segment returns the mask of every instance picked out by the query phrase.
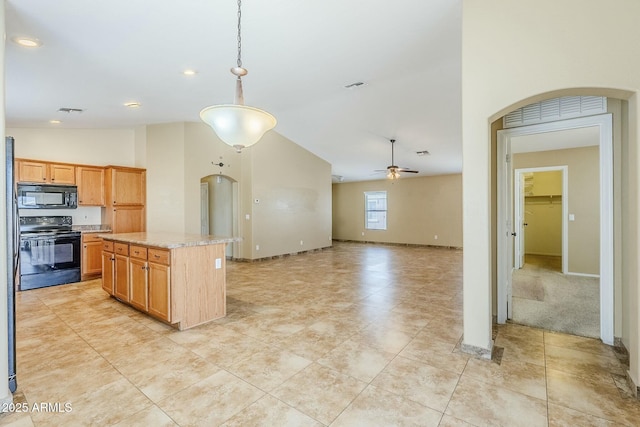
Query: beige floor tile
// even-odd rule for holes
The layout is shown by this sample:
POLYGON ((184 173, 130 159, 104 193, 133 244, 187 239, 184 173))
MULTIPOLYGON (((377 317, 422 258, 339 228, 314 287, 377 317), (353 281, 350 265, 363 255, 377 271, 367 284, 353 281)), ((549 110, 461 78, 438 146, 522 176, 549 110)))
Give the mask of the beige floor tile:
POLYGON ((633 425, 640 418, 638 401, 631 399, 624 384, 628 361, 622 353, 598 341, 509 323, 494 326, 496 361, 484 361, 459 351, 462 328, 462 251, 444 249, 349 243, 336 243, 332 249, 255 263, 227 262, 227 317, 181 332, 107 296, 96 280, 17 293, 18 397, 29 403, 70 399, 74 411, 67 413, 0 414, 0 425, 190 425, 329 425, 437 425, 441 416, 440 427, 495 425, 546 425, 544 407, 549 410, 549 425, 596 426, 633 425))
POLYGON ((471 358, 464 371, 463 376, 468 376, 480 381, 511 390, 536 398, 543 400, 547 400, 546 389, 546 384, 545 367, 528 363, 508 360, 504 360, 499 364, 494 361, 488 360, 471 358))
POLYGON ((518 361, 544 366, 545 360, 544 342, 541 340, 530 339, 532 334, 513 335, 509 334, 503 334, 499 332, 494 344, 494 346, 504 348, 502 359, 518 361))
POLYGON ((366 383, 315 363, 313 363, 270 393, 276 397, 291 406, 325 424, 330 424, 350 403, 365 387, 366 383))
POLYGON ((514 392, 503 388, 488 384, 462 376, 446 410, 446 414, 475 425, 500 425, 517 427, 519 426, 526 427, 547 426, 547 410, 545 401, 514 392))
POLYGON ((600 354, 549 345, 545 345, 546 363, 547 368, 568 373, 589 379, 610 382, 613 380, 610 374, 625 375, 626 371, 625 367, 621 364, 615 356, 600 353, 600 354))
POLYGON ((620 427, 624 424, 620 424, 600 418, 581 412, 555 404, 549 403, 548 407, 549 413, 549 427, 573 427, 577 426, 584 427, 620 427))
POLYGON ((158 403, 159 407, 178 424, 182 426, 212 426, 221 424, 235 415, 262 397, 265 393, 225 371, 221 370, 215 374, 197 383, 158 403))
POLYGON ((320 427, 324 425, 322 424, 270 395, 267 395, 255 402, 223 424, 224 427, 258 427, 267 426, 290 427, 320 427))
POLYGON ((36 402, 70 403, 70 411, 52 412, 47 411, 39 412, 32 412, 32 417, 35 425, 42 426, 110 425, 119 422, 135 413, 151 406, 151 402, 134 386, 123 378, 117 381, 95 388, 79 396, 68 400, 64 399, 57 401, 45 399, 36 402))
POLYGON ((312 362, 288 351, 273 347, 268 347, 264 351, 256 353, 245 359, 239 361, 231 365, 227 370, 231 373, 264 391, 270 391, 306 367, 312 362))
POLYGON ((376 349, 363 343, 350 340, 347 340, 321 358, 317 360, 317 363, 358 379, 367 383, 374 379, 396 355, 395 354, 376 349))
POLYGON ((118 423, 114 426, 127 427, 147 427, 151 426, 156 427, 167 427, 178 426, 171 418, 155 405, 152 406, 132 415, 118 423))
POLYGON ((439 425, 442 413, 426 407, 405 398, 373 386, 368 386, 345 410, 331 425, 332 427, 363 426, 371 427, 376 426, 384 427, 391 426, 417 426, 426 427, 439 425))
POLYGON ((398 356, 379 374, 371 384, 379 388, 383 389, 441 412, 445 410, 459 379, 459 375, 453 372, 444 370, 413 360, 398 356))
POLYGON ((622 398, 617 388, 613 382, 594 382, 581 377, 558 371, 547 369, 547 375, 549 403, 562 406, 603 419, 627 425, 636 425, 640 417, 640 406, 637 400, 622 398))
POLYGON ((451 371, 458 374, 462 373, 471 355, 455 351, 456 344, 449 342, 444 342, 423 334, 418 334, 398 355, 422 362, 438 368, 451 371))
POLYGON ((476 427, 472 424, 470 424, 464 421, 451 416, 445 414, 442 418, 438 427, 476 427))

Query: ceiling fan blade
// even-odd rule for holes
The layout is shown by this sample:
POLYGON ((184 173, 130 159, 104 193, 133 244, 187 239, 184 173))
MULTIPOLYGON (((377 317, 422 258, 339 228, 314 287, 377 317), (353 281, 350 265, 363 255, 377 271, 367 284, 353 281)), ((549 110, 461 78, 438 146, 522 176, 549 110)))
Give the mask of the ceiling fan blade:
POLYGON ((419 173, 419 171, 406 169, 402 168, 398 169, 398 172, 409 173, 419 173))

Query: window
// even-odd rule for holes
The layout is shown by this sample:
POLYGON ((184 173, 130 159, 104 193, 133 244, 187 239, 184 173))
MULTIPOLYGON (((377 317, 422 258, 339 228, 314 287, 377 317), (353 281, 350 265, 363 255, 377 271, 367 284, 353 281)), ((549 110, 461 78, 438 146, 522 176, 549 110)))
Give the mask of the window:
POLYGON ((374 191, 372 192, 365 192, 365 228, 371 230, 387 230, 387 191, 374 191))

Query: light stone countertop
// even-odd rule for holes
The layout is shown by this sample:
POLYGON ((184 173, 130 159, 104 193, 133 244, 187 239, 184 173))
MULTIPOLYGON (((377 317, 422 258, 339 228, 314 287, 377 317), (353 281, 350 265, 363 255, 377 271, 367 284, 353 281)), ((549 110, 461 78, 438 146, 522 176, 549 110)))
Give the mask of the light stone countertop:
POLYGON ((72 231, 79 231, 83 233, 97 233, 101 232, 103 233, 107 233, 111 231, 111 227, 109 225, 99 224, 93 225, 72 225, 72 231))
POLYGON ((104 240, 121 242, 125 243, 166 248, 170 249, 175 248, 191 246, 201 246, 219 244, 223 244, 241 241, 241 237, 228 237, 209 235, 190 234, 165 232, 138 232, 134 233, 127 233, 105 234, 99 236, 104 240))

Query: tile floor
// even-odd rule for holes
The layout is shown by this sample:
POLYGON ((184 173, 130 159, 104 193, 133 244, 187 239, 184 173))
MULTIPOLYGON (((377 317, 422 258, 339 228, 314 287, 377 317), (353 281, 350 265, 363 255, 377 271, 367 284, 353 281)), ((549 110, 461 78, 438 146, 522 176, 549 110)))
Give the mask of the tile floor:
POLYGON ((638 426, 640 403, 626 393, 624 357, 595 340, 509 324, 496 328, 496 360, 479 360, 457 350, 462 332, 461 250, 336 243, 332 249, 256 263, 228 263, 228 317, 181 333, 106 297, 98 280, 19 293, 17 300, 18 391, 14 401, 30 411, 1 414, 0 425, 39 426, 121 425, 126 426, 447 426, 638 426))

